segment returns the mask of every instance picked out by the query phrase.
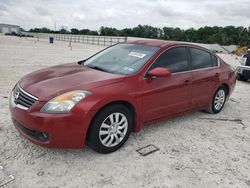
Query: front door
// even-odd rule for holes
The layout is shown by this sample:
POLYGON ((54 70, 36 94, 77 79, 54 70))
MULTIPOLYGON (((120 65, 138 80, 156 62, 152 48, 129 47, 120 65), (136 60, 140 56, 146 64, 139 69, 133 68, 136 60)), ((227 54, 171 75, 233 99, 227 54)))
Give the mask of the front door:
POLYGON ((161 54, 157 59, 152 65, 149 71, 157 67, 164 67, 169 69, 172 73, 172 75, 166 78, 162 77, 152 78, 146 75, 146 77, 143 81, 143 118, 144 123, 152 121, 169 116, 170 115, 185 111, 190 108, 191 98, 191 91, 192 73, 188 71, 190 69, 186 47, 176 47, 168 50, 161 54))

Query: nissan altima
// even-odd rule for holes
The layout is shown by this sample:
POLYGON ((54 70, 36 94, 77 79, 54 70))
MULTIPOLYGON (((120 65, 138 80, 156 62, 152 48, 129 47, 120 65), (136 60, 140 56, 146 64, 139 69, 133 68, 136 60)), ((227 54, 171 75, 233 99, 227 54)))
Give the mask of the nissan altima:
POLYGON ((31 73, 25 76, 16 84, 11 93, 10 102, 10 110, 13 123, 21 135, 33 142, 46 147, 69 148, 81 148, 87 145, 96 151, 102 153, 109 153, 117 150, 125 143, 131 132, 139 132, 141 128, 159 121, 179 116, 194 111, 204 110, 215 114, 221 111, 226 101, 234 89, 236 77, 233 69, 215 54, 204 48, 191 44, 178 42, 154 40, 140 40, 136 41, 120 43, 107 48, 102 51, 82 61, 42 69, 31 73))

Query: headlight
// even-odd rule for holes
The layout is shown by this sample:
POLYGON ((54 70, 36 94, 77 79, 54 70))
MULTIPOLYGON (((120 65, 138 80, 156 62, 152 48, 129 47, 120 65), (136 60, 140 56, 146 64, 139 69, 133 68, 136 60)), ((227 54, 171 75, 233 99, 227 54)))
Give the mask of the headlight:
POLYGON ((78 102, 91 94, 89 91, 79 90, 74 91, 68 92, 54 98, 49 101, 42 107, 41 112, 54 113, 68 113, 78 102))

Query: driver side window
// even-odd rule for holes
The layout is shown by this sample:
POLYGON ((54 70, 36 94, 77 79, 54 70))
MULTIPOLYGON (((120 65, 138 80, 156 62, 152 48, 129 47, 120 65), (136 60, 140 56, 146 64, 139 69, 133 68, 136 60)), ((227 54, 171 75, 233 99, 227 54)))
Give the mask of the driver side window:
POLYGON ((189 70, 188 58, 187 53, 187 48, 185 47, 174 47, 176 48, 172 48, 164 52, 164 53, 160 55, 151 67, 150 70, 151 70, 158 67, 168 68, 173 73, 181 72, 189 70))

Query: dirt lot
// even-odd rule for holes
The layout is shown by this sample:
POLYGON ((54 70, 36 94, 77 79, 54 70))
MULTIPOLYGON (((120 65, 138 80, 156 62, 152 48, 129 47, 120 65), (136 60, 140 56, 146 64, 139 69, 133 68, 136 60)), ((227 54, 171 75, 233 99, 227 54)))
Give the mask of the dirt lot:
MULTIPOLYGON (((87 147, 81 150, 49 149, 35 145, 21 137, 12 125, 8 108, 8 99, 11 89, 20 78, 31 71, 45 67, 79 60, 92 54, 103 48, 102 46, 95 46, 79 44, 73 44, 72 50, 68 47, 68 43, 60 42, 51 45, 46 41, 12 37, 0 36, 0 164, 10 173, 17 178, 6 186, 8 187, 86 187, 174 187, 178 188, 185 187, 209 187, 213 188, 218 187, 250 187, 250 82, 237 82, 235 90, 222 112, 216 116, 201 112, 198 112, 160 123, 156 125, 144 128, 139 134, 132 134, 123 148, 112 154, 104 155, 96 153, 87 147), (139 155, 136 150, 149 144, 155 144, 160 150, 145 157, 139 155)), ((223 57, 229 60, 234 57, 223 57)))

